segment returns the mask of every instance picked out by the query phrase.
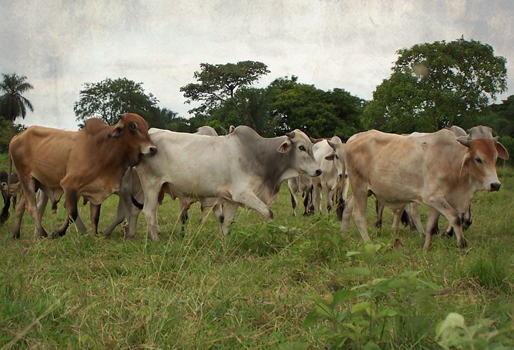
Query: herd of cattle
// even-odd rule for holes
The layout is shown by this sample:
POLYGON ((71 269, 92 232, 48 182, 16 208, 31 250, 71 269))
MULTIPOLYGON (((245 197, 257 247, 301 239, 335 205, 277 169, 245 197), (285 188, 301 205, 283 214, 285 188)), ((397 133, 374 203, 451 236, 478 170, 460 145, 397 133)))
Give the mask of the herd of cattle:
POLYGON ((500 186, 495 167, 497 158, 508 159, 508 151, 493 137, 491 128, 478 125, 467 132, 456 126, 433 133, 390 134, 372 130, 354 135, 344 144, 339 137, 314 140, 298 129, 277 138, 263 138, 247 126, 233 127, 227 135, 219 136, 211 127, 201 127, 195 135, 149 128, 146 121, 137 114, 127 113, 112 127, 95 118, 87 120, 83 129, 74 132, 36 126, 31 127, 12 138, 9 149, 10 165, 14 165, 17 175, 0 174, 4 204, 0 222, 7 220, 11 201, 20 195, 15 209, 14 238, 19 238, 22 216, 27 209, 35 225, 35 235, 42 237, 48 236, 40 222, 49 199, 54 210, 63 193, 67 217, 61 226, 52 233, 52 238, 63 236, 71 222, 75 222, 79 231, 86 234, 87 230, 78 213, 77 204, 80 197, 90 204, 92 235, 97 235, 101 203, 113 193, 120 196, 116 219, 103 232, 108 236, 117 225, 126 220, 127 239, 136 236, 136 222, 141 209, 146 220, 151 239, 158 241, 160 232, 157 221, 157 208, 165 193, 181 201, 180 218, 185 222, 190 204, 201 201, 203 219, 206 207, 212 207, 222 235, 226 235, 239 205, 253 209, 263 215, 268 222, 274 220, 269 205, 276 201, 282 181, 288 180, 294 216, 297 203, 295 195, 299 190, 303 194, 305 214, 321 209, 321 190, 324 194, 325 206, 329 212, 337 205, 338 217, 342 220, 341 233, 345 235, 352 217, 364 241, 370 240, 366 224, 367 197, 375 195, 379 214, 385 205, 394 211, 393 228, 397 228, 400 217, 408 213, 412 226, 425 235, 425 249, 430 250, 432 236, 436 231, 440 214, 449 220, 448 232, 454 232, 459 247, 467 247, 462 231, 471 223, 470 205, 477 190, 498 191, 500 186), (418 207, 419 203, 428 207, 426 231, 422 228, 418 207), (348 186, 352 196, 347 196, 348 186))

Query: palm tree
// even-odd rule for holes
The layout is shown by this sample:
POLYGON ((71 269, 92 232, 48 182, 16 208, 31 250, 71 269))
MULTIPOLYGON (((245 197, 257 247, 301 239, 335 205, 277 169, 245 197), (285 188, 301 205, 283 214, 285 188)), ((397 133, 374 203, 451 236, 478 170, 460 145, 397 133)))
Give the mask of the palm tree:
POLYGON ((13 122, 19 116, 25 119, 27 106, 33 112, 33 107, 30 101, 21 95, 31 89, 33 89, 32 85, 26 82, 26 76, 18 76, 14 73, 10 75, 3 74, 3 80, 0 84, 0 92, 5 92, 5 94, 0 97, 0 116, 4 116, 4 118, 13 122))

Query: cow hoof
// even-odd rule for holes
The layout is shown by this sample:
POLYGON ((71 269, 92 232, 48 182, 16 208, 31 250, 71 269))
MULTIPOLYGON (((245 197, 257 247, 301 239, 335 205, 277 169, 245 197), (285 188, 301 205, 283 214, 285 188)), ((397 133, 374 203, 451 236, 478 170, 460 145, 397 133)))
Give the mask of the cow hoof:
POLYGON ((57 231, 56 231, 52 233, 51 238, 52 239, 56 239, 60 237, 61 236, 63 236, 57 231))
POLYGON ((467 248, 467 242, 465 238, 463 236, 460 241, 458 243, 459 248, 463 249, 466 248, 467 248))
POLYGON ((13 239, 16 240, 20 239, 20 233, 17 233, 13 234, 13 239))

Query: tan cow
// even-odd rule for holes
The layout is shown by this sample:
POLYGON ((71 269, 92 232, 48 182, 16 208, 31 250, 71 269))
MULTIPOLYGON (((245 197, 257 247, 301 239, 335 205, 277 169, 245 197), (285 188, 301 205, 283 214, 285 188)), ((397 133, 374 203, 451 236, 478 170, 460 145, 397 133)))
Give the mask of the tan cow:
POLYGON ((377 199, 393 210, 400 209, 406 204, 413 202, 425 205, 429 208, 424 249, 430 250, 433 227, 440 215, 444 215, 449 221, 455 232, 458 245, 465 248, 467 244, 462 232, 462 217, 468 210, 475 193, 481 190, 498 191, 501 185, 498 179, 495 166, 498 157, 508 159, 508 152, 496 139, 486 138, 473 138, 469 136, 456 137, 450 129, 428 134, 415 133, 407 136, 384 133, 376 130, 372 130, 351 136, 346 145, 344 161, 352 190, 352 196, 343 215, 341 230, 345 234, 352 216, 364 241, 370 240, 366 226, 366 202, 369 195, 374 194, 377 199))
POLYGON ((33 219, 39 236, 47 238, 47 233, 42 226, 37 211, 35 191, 40 188, 53 195, 57 200, 64 193, 68 217, 59 229, 52 234, 52 238, 65 235, 70 222, 77 218, 77 202, 80 195, 90 202, 91 219, 93 227, 92 235, 96 234, 101 202, 119 188, 122 177, 128 167, 138 164, 142 156, 155 154, 158 150, 149 137, 147 122, 138 114, 128 113, 121 116, 119 122, 111 127, 101 120, 96 118, 88 119, 81 131, 67 131, 37 126, 33 126, 13 137, 10 144, 9 153, 17 172, 24 195, 16 209, 14 238, 20 238, 20 226, 25 207, 33 219))

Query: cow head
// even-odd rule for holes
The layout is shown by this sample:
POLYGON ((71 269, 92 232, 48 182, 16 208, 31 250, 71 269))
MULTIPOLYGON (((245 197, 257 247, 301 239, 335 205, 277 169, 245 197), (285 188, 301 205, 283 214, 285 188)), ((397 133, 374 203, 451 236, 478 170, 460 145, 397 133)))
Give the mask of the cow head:
POLYGON ((112 129, 109 133, 109 137, 114 138, 119 138, 123 143, 124 150, 130 166, 136 166, 141 157, 155 154, 157 152, 157 148, 153 142, 152 142, 148 133, 148 124, 142 117, 137 114, 131 113, 120 115, 120 119, 118 123, 112 127, 112 129))
POLYGON ((345 145, 343 144, 341 140, 338 136, 333 136, 330 140, 326 141, 333 150, 332 153, 326 156, 325 159, 329 160, 333 160, 336 168, 337 174, 339 179, 342 179, 344 175, 343 158, 345 145))
POLYGON ((498 157, 507 160, 509 156, 508 152, 502 144, 498 142, 496 138, 487 137, 474 139, 469 135, 456 138, 464 146, 468 147, 468 151, 463 159, 460 172, 460 176, 464 176, 468 173, 478 180, 482 190, 499 191, 501 184, 498 179, 495 166, 498 157))
POLYGON ((313 144, 308 135, 297 129, 286 134, 286 138, 276 151, 282 153, 291 153, 292 157, 292 162, 291 166, 300 173, 304 173, 310 176, 319 176, 323 172, 319 168, 313 156, 312 147, 313 144))

